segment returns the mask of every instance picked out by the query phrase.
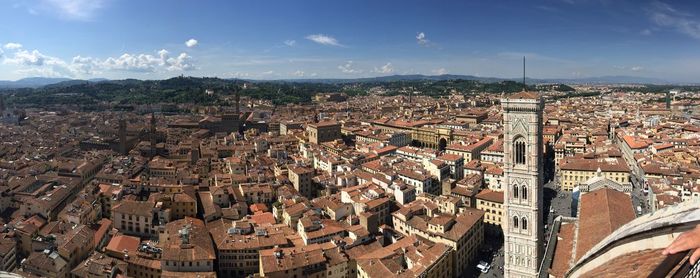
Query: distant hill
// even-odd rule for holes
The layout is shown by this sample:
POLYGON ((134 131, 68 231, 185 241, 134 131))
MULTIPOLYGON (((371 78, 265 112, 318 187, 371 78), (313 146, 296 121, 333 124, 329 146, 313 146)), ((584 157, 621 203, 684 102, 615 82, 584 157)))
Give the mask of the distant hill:
MULTIPOLYGON (((424 76, 420 75, 404 76, 398 75, 385 77, 354 79, 282 80, 256 80, 224 79, 203 77, 177 77, 160 80, 139 80, 133 79, 101 81, 97 82, 86 80, 67 80, 36 88, 8 88, 0 89, 0 93, 10 95, 7 102, 22 106, 77 105, 91 109, 100 109, 98 104, 110 103, 120 105, 136 105, 162 103, 186 103, 198 105, 217 105, 228 106, 232 105, 230 97, 236 86, 242 96, 273 101, 272 105, 285 105, 291 103, 310 103, 319 92, 340 92, 351 96, 366 95, 370 93, 371 89, 381 85, 384 89, 382 94, 386 96, 403 95, 407 93, 406 87, 410 87, 424 96, 433 97, 444 97, 456 92, 467 94, 497 94, 517 92, 523 90, 523 85, 517 80, 495 79, 456 75, 424 76), (250 86, 243 87, 243 82, 249 82, 250 86), (211 89, 215 94, 206 93, 211 89)), ((527 82, 527 90, 553 90, 575 93, 575 90, 565 83, 554 80, 536 80, 532 79, 527 82)), ((678 85, 647 85, 642 88, 650 92, 659 92, 666 91, 678 85)), ((576 80, 586 82, 608 82, 612 84, 621 81, 635 81, 632 79, 620 77, 616 79, 604 79, 576 80)))
POLYGON ((0 81, 0 88, 35 88, 57 83, 72 80, 67 78, 52 78, 36 77, 27 78, 21 79, 14 81, 0 81))
POLYGON ((31 77, 12 81, 8 81, 0 80, 0 89, 17 88, 37 88, 52 85, 62 84, 62 86, 69 86, 82 83, 80 82, 97 82, 108 81, 108 79, 102 78, 95 78, 87 80, 83 80, 64 78, 57 78, 35 77, 31 77))
POLYGON ((603 76, 601 77, 593 77, 574 79, 543 79, 544 83, 553 83, 576 84, 654 84, 658 85, 675 84, 667 80, 656 78, 641 77, 627 76, 603 76))
MULTIPOLYGON (((363 83, 380 82, 411 81, 422 80, 433 81, 456 80, 470 80, 488 83, 507 81, 512 81, 521 82, 522 78, 510 78, 482 77, 470 75, 462 75, 446 74, 444 75, 395 75, 379 77, 347 79, 287 79, 278 81, 312 83, 316 82, 321 83, 355 83, 359 82, 363 83)), ((670 84, 674 83, 663 79, 642 77, 624 76, 603 76, 601 77, 595 77, 572 79, 540 79, 526 78, 527 84, 550 83, 577 84, 670 84)))
MULTIPOLYGON (((227 79, 234 81, 242 81, 258 83, 261 82, 278 83, 276 82, 285 83, 289 82, 298 83, 315 83, 332 84, 355 83, 373 83, 407 81, 422 81, 471 80, 486 83, 492 83, 506 81, 512 81, 521 82, 521 78, 508 78, 482 77, 470 75, 456 75, 452 74, 438 75, 394 75, 378 77, 343 79, 325 79, 321 78, 317 79, 291 79, 269 80, 259 80, 227 79)), ((659 85, 678 84, 670 81, 657 78, 626 76, 604 76, 600 77, 577 78, 569 79, 563 78, 541 79, 526 78, 527 84, 540 84, 545 83, 568 84, 572 85, 577 84, 654 84, 659 85)), ((83 80, 63 78, 53 78, 33 77, 31 78, 26 78, 15 81, 0 81, 0 89, 27 88, 38 88, 46 86, 56 86, 63 87, 86 83, 111 82, 122 84, 136 84, 143 80, 132 79, 118 80, 111 80, 103 78, 96 78, 87 80, 83 80)))
POLYGON ((469 75, 453 75, 449 74, 441 75, 433 75, 435 76, 415 74, 417 75, 396 75, 377 77, 346 79, 288 79, 280 80, 278 81, 292 82, 315 83, 355 83, 360 82, 360 83, 383 82, 410 81, 423 80, 438 81, 462 79, 463 80, 471 80, 483 82, 498 82, 508 80, 504 78, 480 77, 469 75))

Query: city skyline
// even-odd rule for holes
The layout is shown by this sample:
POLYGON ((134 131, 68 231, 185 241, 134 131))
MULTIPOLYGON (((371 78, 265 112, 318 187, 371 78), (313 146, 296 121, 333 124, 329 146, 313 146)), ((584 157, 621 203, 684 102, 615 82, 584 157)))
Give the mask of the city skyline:
POLYGON ((699 4, 682 1, 580 1, 572 0, 527 2, 471 3, 448 1, 439 4, 403 1, 334 3, 318 2, 291 3, 287 2, 222 2, 210 5, 199 5, 193 2, 75 1, 40 0, 36 1, 10 1, 2 4, 0 31, 0 75, 5 81, 27 77, 110 78, 162 79, 179 75, 253 79, 359 78, 403 74, 459 74, 489 77, 512 78, 520 76, 520 60, 525 55, 528 60, 528 78, 579 78, 617 75, 659 78, 673 82, 692 82, 700 72, 700 56, 695 50, 700 40, 699 4))
POLYGON ((127 277, 140 278, 199 277, 324 278, 429 277, 524 278, 555 277, 700 277, 700 80, 700 3, 688 1, 631 0, 433 1, 406 0, 366 1, 6 0, 0 8, 0 277, 127 277))

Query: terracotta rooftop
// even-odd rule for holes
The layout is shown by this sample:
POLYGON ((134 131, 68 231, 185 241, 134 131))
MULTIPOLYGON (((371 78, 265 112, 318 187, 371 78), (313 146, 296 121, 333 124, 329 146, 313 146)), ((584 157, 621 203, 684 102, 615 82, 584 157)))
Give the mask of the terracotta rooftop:
POLYGON ((339 125, 338 122, 334 121, 321 121, 323 122, 313 123, 309 124, 310 127, 319 128, 324 127, 328 127, 332 126, 339 125))
POLYGON ((203 221, 197 218, 185 217, 185 218, 167 223, 165 227, 165 237, 161 233, 161 244, 163 247, 162 259, 174 261, 198 261, 213 260, 216 258, 214 245, 208 231, 205 226, 203 221), (180 231, 187 226, 189 243, 185 244, 180 236, 180 231))
POLYGON ((511 95, 506 98, 511 99, 539 99, 540 97, 538 93, 534 92, 529 92, 523 91, 511 95))
POLYGON ((661 255, 661 249, 647 249, 619 256, 600 266, 582 275, 581 277, 613 277, 617 278, 636 277, 648 277, 652 272, 666 257, 661 255))
POLYGON ((576 228, 575 223, 562 223, 559 232, 557 236, 556 247, 551 267, 549 271, 550 275, 557 277, 564 277, 564 274, 570 269, 572 261, 572 254, 574 242, 574 235, 576 228))
POLYGON ((492 202, 501 203, 501 205, 504 201, 504 192, 493 191, 493 190, 488 189, 484 189, 476 195, 476 199, 480 199, 492 202))
POLYGON ((632 220, 636 217, 630 196, 624 193, 608 188, 602 188, 582 195, 580 203, 579 226, 577 234, 575 255, 577 261, 594 246, 600 242, 618 228, 632 220))
POLYGON ((153 212, 152 211, 154 206, 154 202, 142 201, 135 201, 123 200, 122 202, 112 207, 112 211, 128 215, 134 215, 145 216, 147 217, 152 216, 153 212))
POLYGON ((276 272, 306 267, 327 262, 320 244, 311 244, 313 245, 290 248, 278 248, 263 250, 259 250, 260 258, 260 269, 265 272, 276 272))
POLYGON ((130 254, 135 254, 138 248, 141 240, 137 237, 122 235, 117 235, 111 239, 106 248, 106 250, 116 253, 122 253, 126 251, 130 254))
POLYGON ((562 160, 560 167, 561 170, 586 171, 596 171, 600 168, 604 172, 628 172, 631 170, 623 158, 602 158, 594 159, 572 158, 562 160))

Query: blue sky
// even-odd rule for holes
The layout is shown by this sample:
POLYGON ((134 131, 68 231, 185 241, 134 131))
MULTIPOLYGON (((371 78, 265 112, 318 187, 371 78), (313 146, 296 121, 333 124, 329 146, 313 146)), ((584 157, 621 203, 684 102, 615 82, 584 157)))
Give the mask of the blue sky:
POLYGON ((407 74, 462 74, 499 77, 520 77, 522 55, 528 57, 528 76, 535 78, 569 78, 617 75, 656 77, 674 81, 697 82, 700 75, 700 1, 564 0, 500 1, 418 1, 408 0, 386 1, 135 1, 120 0, 9 0, 0 2, 0 79, 11 80, 32 76, 84 78, 124 78, 157 79, 181 75, 261 79, 298 78, 347 78, 407 74))

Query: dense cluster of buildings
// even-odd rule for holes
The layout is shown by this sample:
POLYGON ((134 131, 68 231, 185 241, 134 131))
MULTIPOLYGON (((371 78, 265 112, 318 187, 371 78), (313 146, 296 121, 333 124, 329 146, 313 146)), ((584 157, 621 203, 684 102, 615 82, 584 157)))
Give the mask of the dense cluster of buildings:
POLYGON ((68 108, 28 109, 4 114, 0 129, 0 270, 28 277, 306 277, 453 277, 475 275, 487 240, 504 242, 503 270, 507 277, 537 277, 595 273, 598 259, 607 254, 599 245, 614 246, 613 236, 642 217, 632 201, 638 199, 645 212, 676 208, 700 198, 700 118, 693 110, 699 99, 679 93, 669 108, 654 102, 658 95, 609 91, 595 97, 561 98, 560 93, 520 93, 504 95, 453 96, 440 99, 417 96, 382 96, 379 87, 366 96, 350 97, 340 94, 321 94, 314 104, 274 106, 269 102, 236 97, 236 107, 178 107, 191 113, 170 114, 153 112, 77 111, 68 108), (574 214, 560 216, 545 230, 543 185, 554 179, 560 191, 573 192, 574 214), (637 197, 634 190, 646 192, 637 197))

